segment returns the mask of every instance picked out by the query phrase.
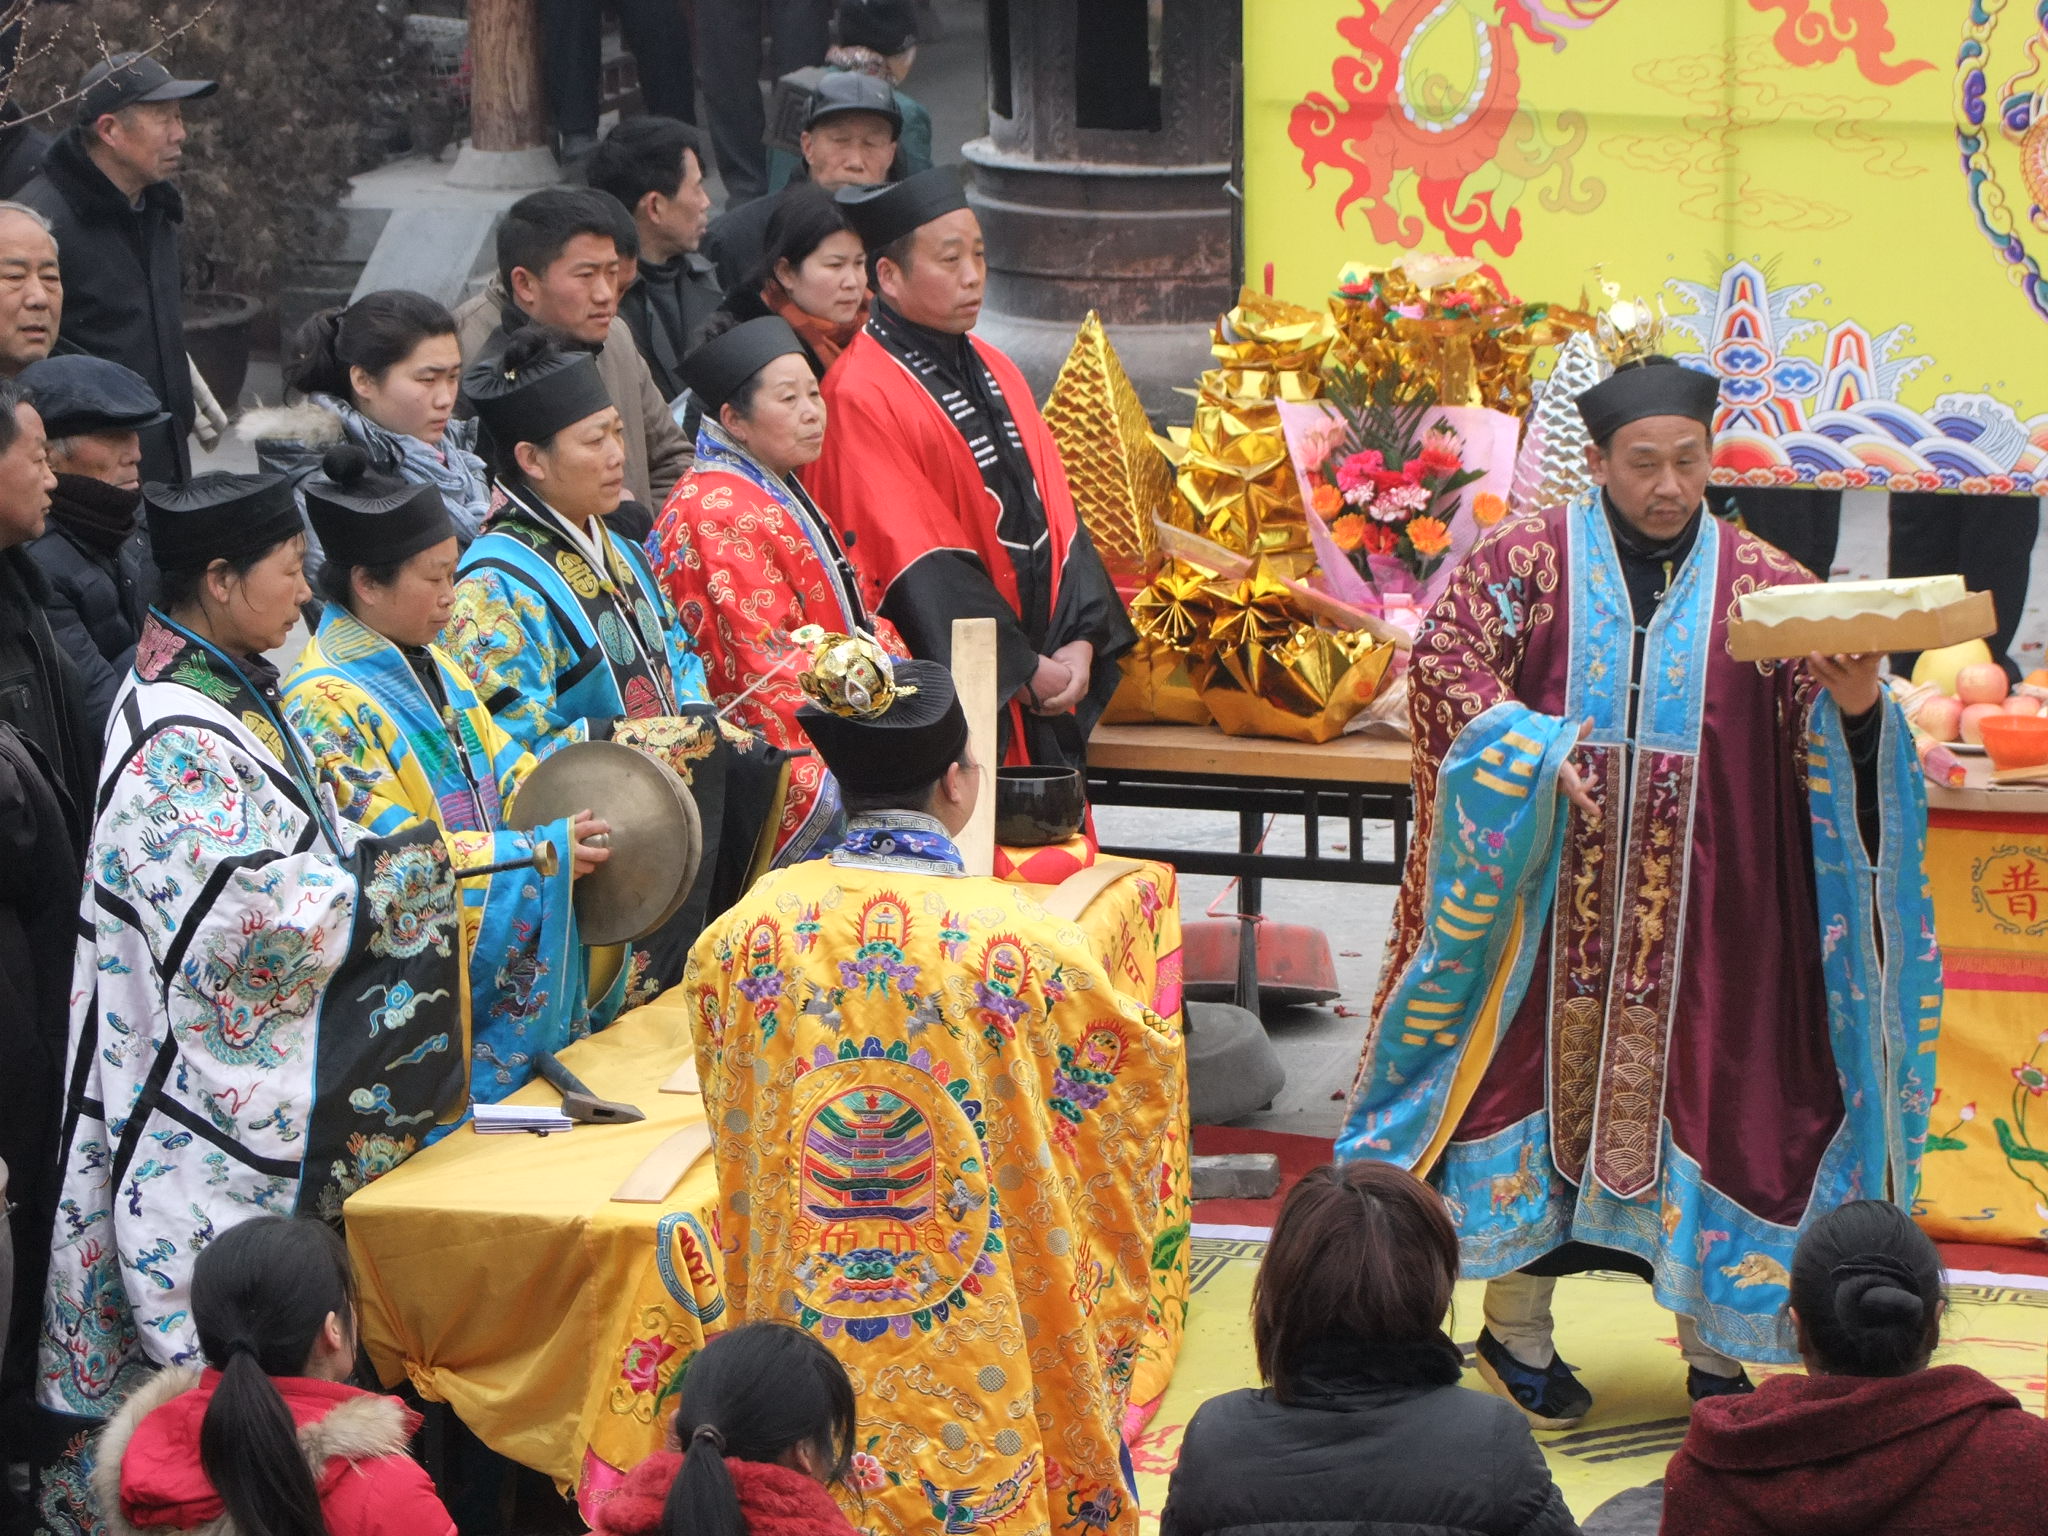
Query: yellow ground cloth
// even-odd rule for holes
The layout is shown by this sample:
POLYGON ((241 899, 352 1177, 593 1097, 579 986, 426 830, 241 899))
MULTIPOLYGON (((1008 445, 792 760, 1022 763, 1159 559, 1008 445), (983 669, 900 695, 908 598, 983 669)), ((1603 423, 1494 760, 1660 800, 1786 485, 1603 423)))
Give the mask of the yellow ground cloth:
MULTIPOLYGON (((466 1126, 360 1192, 345 1208, 348 1237, 362 1289, 363 1334, 373 1362, 387 1384, 410 1378, 425 1397, 447 1402, 488 1445, 588 1496, 604 1494, 619 1474, 661 1446, 669 1405, 656 1406, 675 1373, 706 1335, 728 1324, 717 1277, 713 1161, 704 1157, 661 1206, 613 1203, 609 1195, 654 1146, 703 1115, 698 1098, 657 1092, 691 1050, 679 993, 673 991, 560 1054, 599 1096, 635 1103, 648 1119, 632 1126, 583 1126, 565 1135, 478 1137, 466 1126)), ((1120 991, 1170 1016, 1179 1010, 1181 940, 1174 872, 1149 863, 1103 891, 1077 920, 1120 991)), ((1148 1327, 1133 1377, 1133 1404, 1155 1400, 1172 1376, 1188 1295, 1185 1242, 1156 1245, 1148 1327)), ((1183 1123, 1171 1136, 1162 1180, 1162 1227, 1188 1220, 1188 1144, 1183 1123)), ((549 1104, 553 1091, 532 1083, 507 1102, 549 1104)))
POLYGON ((2048 1033, 2048 817, 1935 811, 1930 814, 1927 862, 1944 965, 1944 996, 1936 1080, 1916 1215, 1932 1235, 1948 1241, 2039 1244, 2048 1229, 2048 1033))
MULTIPOLYGON (((1683 1437, 1689 1408, 1671 1314, 1656 1306, 1649 1287, 1637 1280, 1586 1274, 1561 1281, 1555 1307, 1559 1346, 1596 1398, 1595 1412, 1576 1430, 1537 1434, 1557 1484, 1581 1521, 1614 1494, 1655 1481, 1683 1437)), ((1149 1428, 1132 1445, 1146 1533, 1155 1532, 1185 1425, 1199 1404, 1224 1391, 1258 1384, 1249 1328, 1250 1289, 1264 1242, 1195 1236, 1190 1271, 1193 1294, 1186 1342, 1175 1377, 1149 1428)), ((1953 1285, 1938 1363, 1967 1363, 2009 1389, 2032 1411, 2041 1412, 2044 1396, 2044 1350, 2048 1350, 2048 1291, 1953 1285)), ((1452 1330, 1469 1359, 1481 1316, 1481 1282, 1458 1286, 1452 1330)), ((1465 1385, 1485 1390, 1469 1368, 1465 1385)))

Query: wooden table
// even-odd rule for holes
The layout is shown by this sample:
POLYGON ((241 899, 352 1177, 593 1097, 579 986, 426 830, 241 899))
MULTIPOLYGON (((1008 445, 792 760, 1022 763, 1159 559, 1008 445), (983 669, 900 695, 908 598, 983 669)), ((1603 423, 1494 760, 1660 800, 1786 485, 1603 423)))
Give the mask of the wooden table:
POLYGON ((1235 877, 1240 924, 1236 994, 1237 1005, 1258 1012, 1257 932, 1264 878, 1398 885, 1406 862, 1412 806, 1408 741, 1355 735, 1320 744, 1228 736, 1211 726, 1149 724, 1098 726, 1089 740, 1087 774, 1090 803, 1232 813, 1239 819, 1236 852, 1131 846, 1105 847, 1108 852, 1171 864, 1184 872, 1235 877), (1296 814, 1303 819, 1303 852, 1299 855, 1263 852, 1265 817, 1296 814), (1392 859, 1367 859, 1362 848, 1366 820, 1391 822, 1395 839, 1392 859), (1349 833, 1344 856, 1324 855, 1319 831, 1324 817, 1342 818, 1349 833))

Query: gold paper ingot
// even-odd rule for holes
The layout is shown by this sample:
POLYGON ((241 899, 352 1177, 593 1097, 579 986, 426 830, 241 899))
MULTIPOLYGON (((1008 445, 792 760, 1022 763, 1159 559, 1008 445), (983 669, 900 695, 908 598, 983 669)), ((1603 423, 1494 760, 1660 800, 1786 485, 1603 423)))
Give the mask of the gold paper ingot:
POLYGON ((1176 508, 1170 520, 1241 554, 1265 553, 1286 563, 1290 575, 1306 569, 1313 561, 1297 477, 1293 473, 1277 406, 1270 401, 1224 398, 1206 389, 1198 400, 1195 421, 1180 452, 1176 482, 1176 508))
POLYGON ((1159 563, 1154 518, 1168 509, 1173 495, 1173 475, 1153 445, 1150 422, 1096 312, 1090 310, 1052 387, 1043 412, 1064 464, 1076 509, 1110 572, 1127 587, 1143 580, 1159 563))
POLYGON ((1137 646, 1120 659, 1121 679, 1100 720, 1107 724, 1160 722, 1201 725, 1210 723, 1211 716, 1190 675, 1190 659, 1183 653, 1142 634, 1137 646))
POLYGON ((1302 626, 1280 644, 1267 647, 1260 670, 1265 685, 1255 692, 1239 686, 1236 668, 1213 674, 1199 692, 1216 725, 1228 735, 1273 737, 1315 743, 1331 741, 1378 693, 1395 653, 1392 645, 1357 632, 1343 633, 1302 626))

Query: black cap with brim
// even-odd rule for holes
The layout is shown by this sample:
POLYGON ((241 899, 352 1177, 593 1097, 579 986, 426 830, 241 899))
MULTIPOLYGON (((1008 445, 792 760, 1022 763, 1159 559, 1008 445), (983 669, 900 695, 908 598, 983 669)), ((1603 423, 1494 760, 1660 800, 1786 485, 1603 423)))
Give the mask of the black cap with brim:
POLYGON ((834 196, 846 218, 869 252, 875 252, 917 229, 948 214, 970 207, 956 168, 942 166, 923 171, 893 184, 842 187, 834 196))
POLYGON ((843 789, 870 795, 900 794, 927 788, 943 777, 948 767, 959 760, 968 740, 968 728, 948 669, 935 661, 898 661, 893 664, 893 678, 900 691, 906 684, 916 692, 900 692, 887 710, 872 718, 849 718, 809 703, 799 709, 795 718, 843 789))
POLYGON ((901 136, 903 116, 892 87, 889 83, 874 76, 854 71, 833 71, 823 75, 814 91, 805 124, 808 130, 833 117, 859 112, 879 116, 888 121, 893 136, 901 136))
POLYGON ((306 511, 327 562, 345 567, 399 565, 414 555, 456 537, 456 529, 438 489, 430 483, 408 481, 370 470, 367 456, 350 444, 328 452, 320 472, 302 482, 306 511))
POLYGON ((136 104, 185 100, 208 97, 218 90, 218 81, 175 79, 163 65, 147 53, 127 52, 111 55, 87 71, 79 86, 79 121, 86 124, 136 104))
POLYGON ((613 406, 593 354, 582 349, 551 348, 537 356, 513 362, 519 353, 510 343, 503 352, 479 360, 464 376, 463 393, 498 452, 507 457, 518 442, 545 443, 561 430, 613 406))
POLYGON ((15 379, 52 439, 100 433, 139 431, 162 424, 170 419, 149 384, 132 370, 109 360, 80 354, 66 354, 41 359, 25 367, 15 379))
POLYGON ((1575 404, 1593 442, 1604 446, 1620 428, 1634 421, 1660 416, 1680 416, 1700 422, 1712 434, 1720 386, 1718 376, 1679 365, 1673 359, 1659 355, 1618 370, 1613 376, 1578 396, 1575 404))
POLYGON ((681 361, 681 377, 707 412, 715 413, 763 368, 778 357, 791 354, 805 355, 803 344, 787 321, 777 314, 751 319, 699 345, 681 361))
POLYGON ((216 560, 235 560, 262 554, 304 530, 288 476, 281 474, 246 474, 217 471, 199 475, 179 486, 154 481, 143 485, 144 510, 155 564, 164 571, 201 571, 216 560))

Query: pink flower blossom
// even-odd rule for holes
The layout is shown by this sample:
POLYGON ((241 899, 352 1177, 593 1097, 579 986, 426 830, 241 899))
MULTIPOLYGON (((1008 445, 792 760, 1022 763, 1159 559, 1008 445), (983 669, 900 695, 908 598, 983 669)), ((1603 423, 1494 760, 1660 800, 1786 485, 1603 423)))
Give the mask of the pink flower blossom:
POLYGON ((1348 494, 1361 485, 1371 486, 1374 474, 1384 470, 1384 457, 1378 450, 1365 450, 1350 455, 1338 467, 1336 478, 1338 488, 1348 494))
POLYGON ((1404 484, 1393 486, 1383 491, 1369 509, 1374 517, 1385 522, 1395 522, 1424 511, 1432 499, 1430 493, 1420 486, 1404 484))
POLYGON ((1364 510, 1371 507, 1375 495, 1373 483, 1369 479, 1344 491, 1343 500, 1353 508, 1364 510))
POLYGON ((1300 437, 1302 465, 1309 474, 1319 470, 1330 455, 1344 442, 1347 432, 1344 423, 1338 420, 1326 420, 1304 429, 1300 437))
POLYGON ((847 1480, 858 1491, 863 1493, 876 1492, 888 1485, 887 1475, 880 1461, 868 1451, 857 1451, 852 1457, 847 1480))
POLYGON ((657 1391, 661 1367, 679 1352, 676 1346, 657 1336, 631 1340, 623 1354, 620 1376, 636 1394, 657 1391))

